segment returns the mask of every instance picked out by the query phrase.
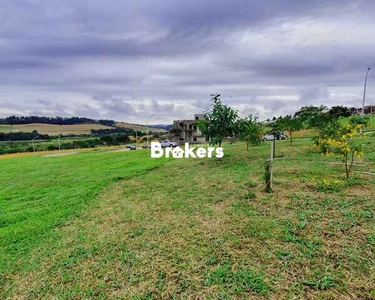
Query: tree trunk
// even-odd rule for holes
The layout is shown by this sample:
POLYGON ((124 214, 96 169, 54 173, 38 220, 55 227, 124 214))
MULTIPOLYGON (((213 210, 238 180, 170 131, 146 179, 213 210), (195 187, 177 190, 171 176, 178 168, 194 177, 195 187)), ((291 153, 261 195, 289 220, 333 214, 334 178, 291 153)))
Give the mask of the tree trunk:
POLYGON ((290 146, 292 146, 293 140, 292 132, 289 132, 290 136, 290 146))
MULTIPOLYGON (((350 160, 350 164, 351 165, 347 166, 346 170, 347 170, 346 178, 349 179, 350 175, 350 172, 354 162, 354 152, 350 153, 352 154, 351 161, 350 160)), ((346 158, 346 166, 347 164, 348 158, 347 160, 346 158)))

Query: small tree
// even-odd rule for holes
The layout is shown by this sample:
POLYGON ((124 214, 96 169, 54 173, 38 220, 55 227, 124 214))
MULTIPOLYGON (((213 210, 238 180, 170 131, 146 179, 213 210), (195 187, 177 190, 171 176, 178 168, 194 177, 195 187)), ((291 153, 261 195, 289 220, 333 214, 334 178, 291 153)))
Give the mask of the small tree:
POLYGON ((334 116, 338 118, 343 117, 347 117, 351 116, 351 112, 349 108, 348 107, 340 106, 332 106, 328 112, 329 115, 334 116))
POLYGON ((207 112, 204 117, 204 120, 198 121, 198 126, 203 135, 205 136, 207 141, 214 145, 217 144, 220 146, 224 138, 233 136, 236 132, 238 117, 238 111, 233 109, 229 106, 222 103, 220 99, 220 94, 211 94, 211 103, 212 110, 207 112))
POLYGON ((258 118, 251 115, 250 114, 247 118, 241 119, 238 122, 238 127, 237 129, 240 139, 246 141, 247 146, 247 150, 249 149, 249 145, 258 145, 262 142, 263 134, 263 129, 262 125, 258 122, 258 118))
POLYGON ((337 122, 335 129, 331 128, 330 130, 325 132, 321 132, 319 136, 315 140, 316 145, 319 147, 322 153, 328 156, 336 156, 342 158, 344 163, 345 168, 346 178, 349 179, 351 170, 354 162, 354 157, 363 157, 363 144, 360 144, 353 139, 357 135, 359 130, 369 124, 368 120, 365 119, 361 122, 357 122, 358 120, 353 117, 347 125, 342 125, 337 122))
POLYGON ((302 119, 298 117, 293 117, 289 115, 288 115, 284 117, 280 117, 277 121, 279 124, 279 129, 280 127, 283 131, 287 131, 289 135, 290 139, 290 146, 292 146, 293 140, 293 133, 302 129, 303 125, 302 119))

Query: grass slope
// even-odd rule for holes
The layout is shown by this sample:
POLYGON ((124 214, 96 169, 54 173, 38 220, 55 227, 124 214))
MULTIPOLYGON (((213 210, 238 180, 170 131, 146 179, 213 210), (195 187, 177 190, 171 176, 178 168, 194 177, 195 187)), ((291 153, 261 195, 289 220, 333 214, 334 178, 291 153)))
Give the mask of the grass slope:
POLYGON ((116 127, 129 129, 142 132, 149 132, 149 131, 162 133, 166 133, 167 131, 163 129, 150 127, 144 125, 127 123, 123 122, 117 122, 116 125, 116 127))
MULTIPOLYGON (((112 183, 106 182, 107 187, 78 218, 52 231, 49 237, 41 240, 32 253, 16 255, 18 260, 4 266, 4 297, 16 298, 109 299, 204 299, 319 298, 326 299, 374 297, 375 263, 375 223, 374 208, 375 177, 357 174, 349 183, 345 181, 342 167, 312 150, 310 140, 298 140, 295 147, 288 147, 288 141, 278 142, 278 158, 275 162, 275 192, 266 194, 263 186, 264 160, 269 155, 269 144, 251 148, 248 153, 244 144, 227 146, 223 160, 176 160, 134 177, 112 183)), ((54 187, 73 195, 94 187, 98 177, 115 179, 124 172, 122 162, 125 157, 94 153, 46 161, 42 159, 11 159, 0 182, 7 182, 16 192, 12 201, 2 207, 10 211, 17 211, 27 220, 28 208, 49 207, 49 198, 37 199, 47 193, 42 182, 52 180, 54 187), (92 168, 99 157, 103 164, 94 174, 85 173, 92 185, 77 187, 81 181, 70 175, 70 169, 92 168), (35 189, 22 207, 22 192, 35 189), (61 183, 54 175, 61 167, 64 171, 61 183), (44 168, 44 173, 39 175, 32 171, 37 166, 44 168), (23 183, 16 181, 20 177, 24 178, 23 183)), ((366 139, 367 158, 357 162, 356 170, 375 172, 375 137, 366 139)), ((126 157, 129 161, 145 152, 128 152, 126 157)), ((20 220, 13 220, 21 235, 25 228, 20 220)), ((150 164, 153 160, 143 157, 142 164, 150 164)), ((59 206, 52 203, 53 211, 57 211, 59 206)), ((41 219, 39 226, 46 221, 41 219)))
POLYGON ((33 123, 31 124, 24 124, 9 126, 11 125, 0 125, 0 132, 8 133, 11 132, 31 132, 35 130, 40 134, 57 135, 61 134, 68 135, 72 134, 76 135, 87 134, 91 134, 91 129, 97 130, 102 129, 111 129, 112 127, 96 124, 89 123, 85 124, 65 125, 42 124, 40 123, 33 123))
POLYGON ((25 267, 30 251, 44 243, 45 239, 49 237, 58 237, 58 233, 54 232, 54 228, 63 224, 93 203, 97 194, 106 186, 116 181, 137 176, 162 164, 166 160, 153 160, 147 159, 148 154, 144 150, 129 154, 125 152, 111 153, 101 152, 81 153, 77 155, 56 157, 36 157, 32 156, 0 160, 0 273, 0 291, 2 284, 1 280, 25 267))

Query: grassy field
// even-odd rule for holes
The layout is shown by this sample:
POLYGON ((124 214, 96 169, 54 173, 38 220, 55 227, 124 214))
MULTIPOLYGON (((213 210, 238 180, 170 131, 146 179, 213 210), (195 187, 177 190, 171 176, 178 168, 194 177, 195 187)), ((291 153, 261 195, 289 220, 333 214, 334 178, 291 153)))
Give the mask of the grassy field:
POLYGON ((31 132, 35 130, 42 134, 46 134, 54 136, 61 134, 66 135, 74 135, 91 134, 91 129, 97 130, 102 129, 111 129, 112 127, 102 125, 98 124, 92 124, 90 123, 86 124, 66 125, 58 125, 48 124, 35 123, 31 124, 12 125, 14 126, 6 125, 0 125, 0 132, 8 133, 13 132, 31 132))
MULTIPOLYGON (((322 156, 312 149, 311 140, 296 140, 294 147, 288 147, 288 141, 278 142, 274 176, 275 186, 273 193, 264 193, 264 162, 269 152, 269 143, 247 150, 243 143, 226 146, 224 159, 151 160, 147 150, 112 153, 96 151, 64 157, 24 157, 0 160, 0 245, 0 298, 123 299, 281 299, 304 298, 333 299, 370 299, 375 297, 375 202, 375 176, 354 173, 351 180, 345 181, 342 165, 337 161, 322 156)), ((367 157, 356 161, 355 170, 375 173, 375 136, 365 139, 367 157)))

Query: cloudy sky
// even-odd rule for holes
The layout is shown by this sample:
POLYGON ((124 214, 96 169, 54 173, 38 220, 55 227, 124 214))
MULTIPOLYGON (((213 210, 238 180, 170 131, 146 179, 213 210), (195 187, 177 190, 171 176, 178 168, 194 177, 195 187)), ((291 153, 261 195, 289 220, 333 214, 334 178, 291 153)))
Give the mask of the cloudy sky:
MULTIPOLYGON (((257 114, 261 119, 291 113, 305 105, 334 105, 361 106, 364 76, 367 66, 375 66, 375 0, 264 0, 260 1, 242 0, 128 0, 1 0, 0 8, 0 116, 14 115, 81 116, 96 118, 104 118, 141 123, 151 114, 155 115, 151 123, 171 123, 173 119, 189 118, 192 114, 208 109, 210 93, 221 93, 223 101, 237 108, 242 115, 257 114)), ((375 103, 375 70, 369 77, 367 98, 368 104, 375 103)))

